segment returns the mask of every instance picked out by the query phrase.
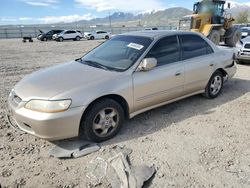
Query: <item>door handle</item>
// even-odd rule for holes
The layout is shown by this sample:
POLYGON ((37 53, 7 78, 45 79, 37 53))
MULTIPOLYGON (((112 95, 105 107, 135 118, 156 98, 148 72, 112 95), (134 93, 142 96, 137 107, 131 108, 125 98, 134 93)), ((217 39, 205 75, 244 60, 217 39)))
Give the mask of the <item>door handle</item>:
POLYGON ((180 76, 181 74, 181 72, 177 72, 176 71, 175 76, 180 76))
POLYGON ((213 67, 215 65, 212 63, 210 63, 210 66, 213 67))

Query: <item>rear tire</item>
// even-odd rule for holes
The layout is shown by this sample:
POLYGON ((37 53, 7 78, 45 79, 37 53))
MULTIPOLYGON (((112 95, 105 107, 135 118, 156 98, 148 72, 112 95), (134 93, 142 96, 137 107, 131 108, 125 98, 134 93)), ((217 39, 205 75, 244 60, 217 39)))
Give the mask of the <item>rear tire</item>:
POLYGON ((217 70, 218 71, 215 71, 213 75, 211 77, 205 89, 205 93, 203 94, 206 98, 213 99, 217 97, 221 92, 223 87, 223 73, 222 75, 221 71, 217 70))
POLYGON ((241 31, 238 29, 233 30, 235 31, 231 31, 234 33, 230 36, 232 37, 226 38, 225 39, 225 44, 230 47, 235 47, 238 42, 240 41, 241 37, 241 31))
POLYGON ((78 41, 80 41, 80 37, 78 35, 75 40, 78 41))
POLYGON ((219 31, 216 30, 212 30, 212 31, 209 35, 208 37, 214 44, 219 45, 220 41, 220 35, 219 31))
POLYGON ((80 127, 79 134, 81 137, 82 135, 87 139, 96 142, 102 142, 112 138, 118 133, 121 128, 122 124, 124 120, 124 111, 120 104, 115 101, 111 99, 104 99, 102 100, 97 102, 91 105, 82 119, 80 127))

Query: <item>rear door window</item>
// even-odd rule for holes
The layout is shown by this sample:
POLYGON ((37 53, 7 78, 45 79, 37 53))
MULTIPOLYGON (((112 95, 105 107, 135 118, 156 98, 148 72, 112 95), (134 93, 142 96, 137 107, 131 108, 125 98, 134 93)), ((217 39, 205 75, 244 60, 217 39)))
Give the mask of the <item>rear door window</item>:
POLYGON ((189 34, 187 35, 181 35, 179 36, 181 45, 182 59, 183 60, 184 60, 201 56, 213 53, 213 50, 209 44, 203 39, 200 36, 196 35, 189 34))

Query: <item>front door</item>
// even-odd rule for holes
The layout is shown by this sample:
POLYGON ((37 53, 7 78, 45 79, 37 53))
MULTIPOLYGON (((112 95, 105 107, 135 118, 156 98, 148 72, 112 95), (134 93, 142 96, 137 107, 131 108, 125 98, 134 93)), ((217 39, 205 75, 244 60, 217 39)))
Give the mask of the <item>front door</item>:
POLYGON ((146 56, 145 58, 153 57, 157 59, 157 67, 153 68, 153 69, 146 72, 136 72, 133 74, 134 94, 134 110, 136 111, 155 105, 162 103, 182 95, 184 88, 184 68, 183 64, 180 60, 180 48, 176 36, 170 36, 161 39, 156 43, 146 56))

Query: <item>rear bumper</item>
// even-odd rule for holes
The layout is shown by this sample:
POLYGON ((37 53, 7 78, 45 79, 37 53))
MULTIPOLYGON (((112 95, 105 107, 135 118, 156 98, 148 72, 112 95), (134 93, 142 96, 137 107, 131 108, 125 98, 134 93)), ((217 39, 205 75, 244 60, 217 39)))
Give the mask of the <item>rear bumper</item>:
POLYGON ((226 79, 231 78, 236 74, 237 68, 235 61, 234 60, 233 64, 226 67, 223 69, 227 72, 228 78, 226 79))
POLYGON ((44 113, 32 111, 27 109, 23 107, 24 105, 20 103, 19 107, 14 107, 11 103, 10 98, 8 101, 9 107, 11 111, 11 117, 14 121, 15 127, 17 127, 23 131, 35 136, 48 140, 59 140, 78 136, 79 132, 79 128, 81 119, 84 109, 84 107, 71 108, 64 112, 56 113, 44 113))

